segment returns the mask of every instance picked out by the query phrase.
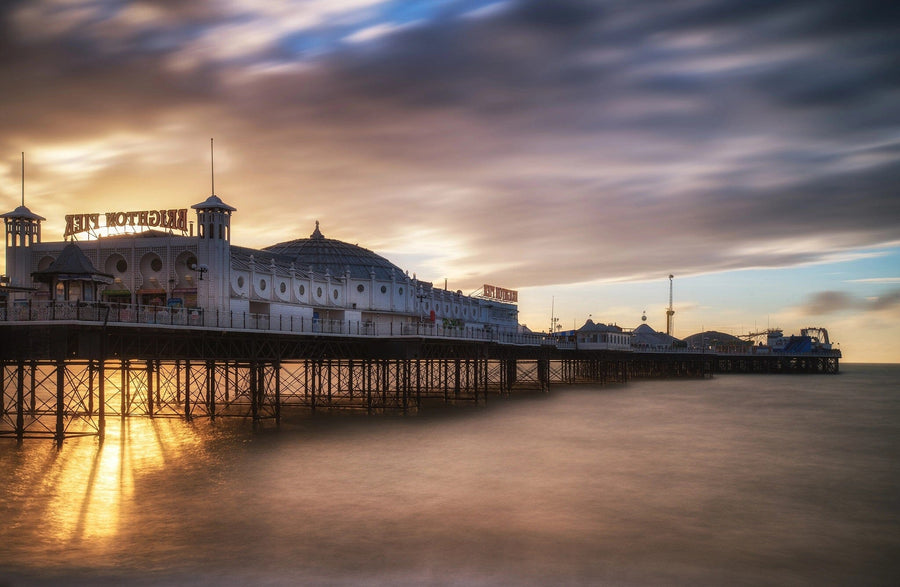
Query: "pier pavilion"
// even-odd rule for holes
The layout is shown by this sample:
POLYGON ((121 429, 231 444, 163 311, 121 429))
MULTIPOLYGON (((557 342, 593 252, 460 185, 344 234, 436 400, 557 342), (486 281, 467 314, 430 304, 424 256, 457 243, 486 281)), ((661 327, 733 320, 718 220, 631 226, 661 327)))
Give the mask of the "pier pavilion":
POLYGON ((238 316, 258 322, 300 323, 327 330, 351 330, 399 333, 412 327, 436 326, 440 328, 510 334, 518 332, 517 305, 485 294, 469 295, 435 287, 431 282, 421 281, 383 257, 363 247, 323 236, 318 221, 310 236, 255 249, 233 245, 231 221, 236 209, 214 195, 191 207, 197 216, 190 222, 188 209, 73 214, 66 217, 65 238, 89 237, 81 241, 42 241, 41 224, 45 219, 23 206, 3 215, 6 231, 6 258, 5 307, 9 313, 38 312, 60 309, 60 304, 107 303, 117 312, 140 316, 144 322, 224 323, 238 316))

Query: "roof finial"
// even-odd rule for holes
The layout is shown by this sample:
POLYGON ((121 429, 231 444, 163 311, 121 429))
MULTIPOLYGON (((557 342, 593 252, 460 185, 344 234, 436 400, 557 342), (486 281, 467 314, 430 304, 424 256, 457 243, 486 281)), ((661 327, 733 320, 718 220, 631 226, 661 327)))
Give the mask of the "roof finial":
POLYGON ((22 161, 21 162, 22 171, 21 176, 22 174, 21 181, 22 184, 21 189, 21 198, 23 208, 25 204, 24 202, 25 190, 25 161, 24 152, 22 152, 21 157, 22 161))
POLYGON ((319 222, 317 219, 315 222, 315 228, 314 232, 310 235, 310 238, 322 239, 324 237, 320 231, 319 226, 319 222))

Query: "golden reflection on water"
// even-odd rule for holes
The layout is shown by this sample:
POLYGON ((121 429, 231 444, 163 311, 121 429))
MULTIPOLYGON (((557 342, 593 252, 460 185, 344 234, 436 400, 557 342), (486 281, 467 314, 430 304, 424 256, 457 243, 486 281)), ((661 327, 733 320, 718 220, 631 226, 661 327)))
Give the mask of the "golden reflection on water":
POLYGON ((96 437, 70 438, 59 452, 49 444, 28 443, 19 448, 16 461, 6 473, 11 480, 6 502, 12 516, 9 530, 37 523, 42 526, 44 534, 61 547, 89 542, 92 550, 101 550, 120 533, 129 519, 129 512, 136 500, 135 483, 140 476, 154 473, 168 466, 178 466, 179 456, 190 454, 195 459, 203 440, 195 428, 179 419, 111 418, 106 423, 106 439, 101 445, 96 437))

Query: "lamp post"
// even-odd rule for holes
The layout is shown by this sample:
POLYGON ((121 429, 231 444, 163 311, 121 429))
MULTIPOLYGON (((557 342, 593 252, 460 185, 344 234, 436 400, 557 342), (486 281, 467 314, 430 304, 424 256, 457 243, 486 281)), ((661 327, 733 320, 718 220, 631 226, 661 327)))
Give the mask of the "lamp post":
MULTIPOLYGON (((423 290, 423 289, 420 285, 417 289, 416 297, 418 301, 419 305, 420 315, 420 319, 419 324, 424 327, 424 302, 426 295, 423 290)), ((418 335, 418 328, 417 333, 418 335)))
MULTIPOLYGON (((203 276, 209 271, 209 267, 204 264, 200 265, 196 264, 192 264, 187 268, 198 273, 198 282, 204 281, 203 276)), ((209 283, 206 287, 207 291, 207 298, 206 303, 201 309, 201 317, 203 317, 203 322, 205 326, 206 324, 205 310, 208 308, 210 296, 209 289, 209 283)), ((198 291, 199 289, 199 283, 198 285, 198 291)))

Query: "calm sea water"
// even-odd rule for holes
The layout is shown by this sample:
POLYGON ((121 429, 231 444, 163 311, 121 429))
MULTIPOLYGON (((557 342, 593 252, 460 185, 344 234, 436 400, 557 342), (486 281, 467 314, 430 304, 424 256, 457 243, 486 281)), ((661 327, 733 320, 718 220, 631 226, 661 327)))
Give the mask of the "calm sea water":
POLYGON ((113 419, 104 446, 89 438, 68 440, 60 453, 48 441, 0 442, 0 585, 102 584, 162 585, 345 585, 900 585, 900 366, 844 365, 840 376, 720 376, 711 380, 634 382, 624 386, 556 386, 550 394, 494 400, 487 407, 435 409, 412 417, 326 416, 294 419, 276 432, 252 434, 246 421, 184 423, 178 420, 113 419))

